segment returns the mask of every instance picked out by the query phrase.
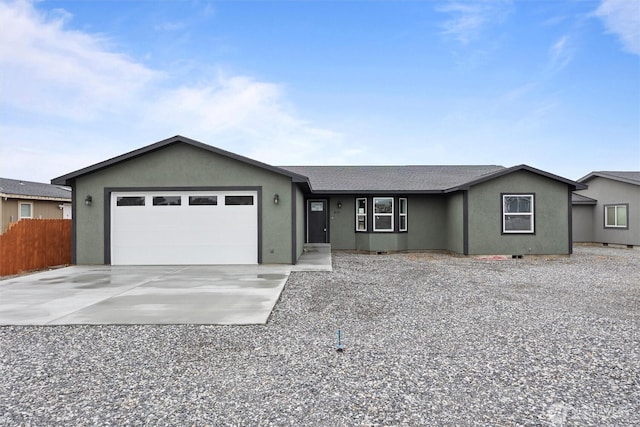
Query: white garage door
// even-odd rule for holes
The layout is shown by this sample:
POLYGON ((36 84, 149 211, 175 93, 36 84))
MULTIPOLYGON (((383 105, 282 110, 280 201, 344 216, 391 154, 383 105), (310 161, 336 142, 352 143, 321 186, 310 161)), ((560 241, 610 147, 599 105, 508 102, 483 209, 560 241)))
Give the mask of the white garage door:
POLYGON ((255 264, 258 260, 258 240, 257 193, 250 191, 224 192, 195 192, 156 191, 152 192, 112 192, 111 197, 111 265, 158 265, 229 264, 255 264))

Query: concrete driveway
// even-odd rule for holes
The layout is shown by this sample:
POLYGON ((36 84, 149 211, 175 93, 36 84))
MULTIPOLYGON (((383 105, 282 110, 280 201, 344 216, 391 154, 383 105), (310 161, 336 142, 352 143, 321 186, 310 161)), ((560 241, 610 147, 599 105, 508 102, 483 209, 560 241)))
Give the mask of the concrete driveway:
POLYGON ((239 266, 75 266, 8 279, 0 281, 0 325, 56 325, 79 324, 265 324, 293 267, 288 265, 243 265, 239 266))

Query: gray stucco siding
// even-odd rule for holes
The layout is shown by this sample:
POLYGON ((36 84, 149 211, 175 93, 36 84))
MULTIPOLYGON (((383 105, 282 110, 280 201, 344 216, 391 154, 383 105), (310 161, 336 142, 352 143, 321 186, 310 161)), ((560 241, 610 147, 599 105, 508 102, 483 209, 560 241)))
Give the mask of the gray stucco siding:
POLYGON ((446 195, 445 205, 446 209, 446 219, 444 229, 446 233, 443 249, 460 254, 464 254, 464 193, 461 192, 446 195))
POLYGON ((227 188, 250 187, 260 188, 262 193, 262 205, 261 250, 263 263, 292 263, 291 178, 186 144, 173 144, 159 150, 147 153, 143 156, 127 160, 77 178, 74 189, 77 199, 76 214, 76 264, 102 264, 105 260, 105 237, 104 232, 106 188, 164 188, 222 187, 227 188), (85 206, 83 201, 87 194, 93 197, 92 206, 85 206), (279 204, 275 205, 272 200, 276 193, 280 196, 279 204))
POLYGON ((540 254, 569 254, 571 250, 570 233, 569 190, 568 185, 527 171, 519 171, 470 187, 468 199, 468 255, 495 254, 529 255, 540 254), (534 233, 502 234, 502 194, 534 194, 534 233))
POLYGON ((407 250, 439 250, 446 249, 447 233, 446 227, 447 217, 447 207, 445 197, 441 195, 408 196, 408 215, 407 250))
MULTIPOLYGON (((357 198, 366 197, 368 201, 368 210, 371 210, 371 199, 377 195, 368 195, 349 194, 340 196, 332 195, 329 202, 330 239, 332 249, 343 250, 354 250, 376 252, 416 250, 440 250, 446 247, 446 214, 447 206, 446 197, 442 195, 399 195, 393 197, 407 197, 407 214, 408 230, 404 232, 373 232, 371 223, 372 213, 368 211, 368 230, 364 232, 355 232, 355 202, 357 198), (343 207, 338 207, 339 202, 343 207)), ((398 207, 396 202, 394 209, 395 213, 394 224, 397 229, 397 211, 398 207)))
POLYGON ((596 177, 586 182, 588 189, 577 192, 578 194, 598 200, 596 206, 591 206, 593 210, 593 217, 592 226, 593 242, 632 245, 640 245, 640 186, 613 180, 601 177, 596 177), (606 205, 621 205, 628 204, 627 214, 628 228, 624 229, 608 228, 604 227, 604 210, 606 205))
POLYGON ((330 241, 332 249, 343 250, 360 250, 356 234, 355 229, 355 199, 359 196, 351 195, 345 195, 335 196, 330 197, 329 208, 329 225, 330 241), (341 203, 342 207, 338 208, 338 203, 341 203))
POLYGON ((594 240, 593 226, 595 205, 573 205, 572 210, 573 242, 593 242, 594 240))
POLYGON ((357 246, 357 250, 373 252, 390 252, 407 251, 407 233, 393 233, 358 233, 356 238, 357 246))

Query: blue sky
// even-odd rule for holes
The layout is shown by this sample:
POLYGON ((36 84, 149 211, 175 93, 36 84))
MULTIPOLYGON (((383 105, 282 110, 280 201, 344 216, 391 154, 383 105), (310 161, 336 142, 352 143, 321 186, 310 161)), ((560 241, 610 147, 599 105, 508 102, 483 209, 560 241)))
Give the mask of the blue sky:
POLYGON ((128 1, 0 1, 0 177, 48 182, 53 178, 146 145, 179 134, 274 165, 461 164, 526 164, 575 180, 594 170, 640 170, 640 2, 633 0, 576 1, 128 1))

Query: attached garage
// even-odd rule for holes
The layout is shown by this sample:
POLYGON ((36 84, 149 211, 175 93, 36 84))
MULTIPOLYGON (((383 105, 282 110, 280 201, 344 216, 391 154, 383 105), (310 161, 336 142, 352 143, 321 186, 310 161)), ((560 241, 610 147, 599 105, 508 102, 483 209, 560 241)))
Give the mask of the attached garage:
POLYGON ((110 201, 111 225, 110 229, 111 265, 184 265, 207 264, 258 264, 258 191, 155 191, 139 191, 111 192, 110 201))
POLYGON ((98 163, 55 179, 73 188, 73 234, 72 260, 74 264, 147 265, 239 265, 271 263, 293 264, 302 253, 304 242, 301 226, 304 222, 304 194, 311 192, 308 178, 278 167, 272 166, 180 136, 176 136, 98 163))

